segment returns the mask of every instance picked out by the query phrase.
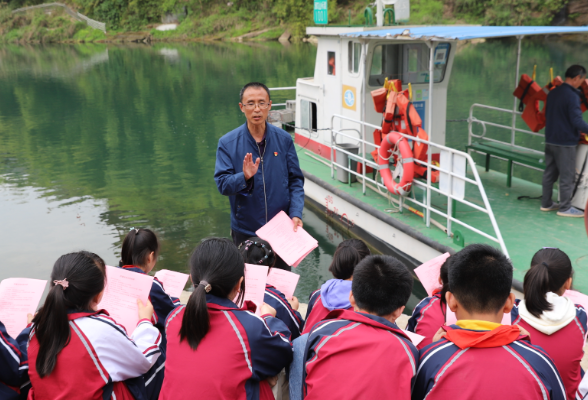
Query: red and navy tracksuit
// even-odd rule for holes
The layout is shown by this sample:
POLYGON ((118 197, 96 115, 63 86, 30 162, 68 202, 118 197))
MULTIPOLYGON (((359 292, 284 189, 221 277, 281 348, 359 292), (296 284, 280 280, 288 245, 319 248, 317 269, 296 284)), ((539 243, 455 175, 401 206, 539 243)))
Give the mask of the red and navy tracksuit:
POLYGON ((25 387, 27 389, 28 377, 28 369, 27 346, 30 331, 30 327, 25 328, 15 340, 7 332, 4 324, 0 321, 0 399, 5 400, 11 400, 26 399, 25 387))
POLYGON ((140 378, 154 367, 161 354, 159 346, 162 338, 157 328, 147 319, 140 320, 131 337, 127 336, 125 329, 114 321, 104 309, 99 311, 69 313, 70 338, 66 345, 58 354, 55 369, 48 375, 42 378, 37 374, 36 365, 39 350, 39 346, 33 325, 28 348, 29 363, 29 374, 32 386, 29 395, 29 400, 68 400, 72 399, 99 400, 113 399, 120 400, 142 400, 147 398, 144 381, 142 390, 133 378, 140 378), (129 388, 124 381, 131 381, 129 388))
POLYGON ((587 332, 587 317, 585 309, 580 305, 575 305, 576 309, 576 316, 573 321, 563 328, 552 334, 548 335, 536 329, 521 318, 518 312, 518 306, 521 300, 517 300, 511 312, 512 324, 519 325, 529 332, 533 344, 539 346, 547 352, 553 360, 562 378, 566 391, 568 400, 572 400, 576 398, 576 392, 584 374, 580 364, 584 354, 583 349, 587 332))
POLYGON ((334 310, 328 314, 327 319, 314 327, 309 335, 304 356, 304 383, 303 392, 307 399, 410 399, 412 386, 418 366, 418 351, 407 336, 396 324, 378 316, 346 310, 334 310))
POLYGON ((253 303, 246 301, 244 307, 240 308, 228 299, 206 294, 210 324, 210 329, 196 350, 192 350, 187 341, 180 341, 180 330, 186 306, 179 306, 170 314, 166 322, 167 348, 166 372, 159 400, 208 399, 221 399, 274 400, 273 394, 266 378, 275 376, 292 361, 293 354, 290 339, 290 331, 282 321, 269 315, 260 317, 254 314, 255 307, 253 303))
MULTIPOLYGON (((318 323, 327 317, 327 315, 332 311, 325 307, 322 301, 322 296, 321 289, 318 289, 311 294, 309 298, 309 302, 307 308, 306 319, 302 333, 303 334, 310 333, 314 325, 318 323)), ((351 305, 347 309, 351 310, 351 305)))
POLYGON ((283 293, 282 293, 272 285, 266 284, 264 299, 264 302, 272 307, 276 310, 276 317, 286 324, 291 333, 291 339, 293 340, 299 337, 304 327, 304 320, 298 311, 293 309, 283 293))
POLYGON ((430 400, 445 399, 459 400, 474 399, 526 399, 565 400, 566 396, 562 380, 553 361, 541 347, 531 344, 528 336, 521 336, 517 326, 500 325, 493 330, 483 330, 463 329, 456 325, 443 328, 448 332, 446 337, 429 345, 420 351, 420 362, 412 396, 412 400, 421 400, 426 398, 430 400))
POLYGON ((419 344, 417 347, 419 350, 430 344, 434 336, 441 326, 445 325, 446 319, 445 313, 446 307, 441 301, 441 291, 437 288, 433 293, 433 295, 422 300, 415 308, 408 322, 406 329, 411 332, 416 333, 425 337, 419 344))

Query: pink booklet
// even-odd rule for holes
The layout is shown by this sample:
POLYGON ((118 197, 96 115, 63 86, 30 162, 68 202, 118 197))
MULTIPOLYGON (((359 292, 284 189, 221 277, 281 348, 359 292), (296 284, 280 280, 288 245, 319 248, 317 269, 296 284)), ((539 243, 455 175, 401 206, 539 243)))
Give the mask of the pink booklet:
POLYGON ((178 272, 164 269, 157 272, 155 276, 163 285, 165 292, 169 295, 173 297, 179 298, 181 295, 189 278, 188 274, 178 272))
POLYGON ((143 304, 147 304, 150 291, 152 286, 153 278, 148 275, 110 266, 106 266, 106 275, 107 281, 106 286, 102 300, 98 305, 98 309, 105 309, 114 320, 119 324, 124 326, 129 336, 133 333, 139 320, 138 311, 137 299, 141 300, 143 304))
MULTIPOLYGON (((252 301, 257 307, 256 314, 260 316, 260 308, 264 300, 265 289, 269 267, 265 266, 245 264, 245 293, 244 300, 252 301)), ((242 304, 237 304, 238 306, 242 306, 242 304)))
POLYGON ((426 337, 409 331, 405 330, 404 333, 410 338, 412 342, 415 347, 419 345, 425 338, 426 337))
POLYGON ((568 298, 576 304, 580 304, 581 305, 587 310, 588 310, 588 296, 584 294, 574 290, 566 290, 563 296, 568 298))
POLYGON ((272 268, 267 278, 267 283, 273 286, 285 295, 286 299, 290 299, 293 297, 300 275, 296 274, 292 272, 276 268, 272 268))
POLYGON ((450 255, 449 253, 445 253, 428 261, 417 267, 414 271, 429 296, 432 296, 433 291, 441 286, 439 283, 440 270, 442 266, 447 259, 450 255))
POLYGON ((293 222, 285 212, 281 211, 265 225, 256 232, 257 236, 269 242, 275 252, 285 261, 287 265, 296 267, 313 250, 318 247, 318 242, 302 228, 298 227, 297 232, 293 231, 293 222))
POLYGON ((15 339, 27 325, 27 314, 29 313, 34 315, 47 284, 47 280, 41 280, 25 278, 10 278, 3 280, 0 284, 0 320, 5 326, 9 335, 15 339))
MULTIPOLYGON (((446 321, 445 325, 447 326, 455 324, 457 321, 456 314, 451 311, 447 305, 446 314, 446 321)), ((511 319, 511 314, 509 313, 505 313, 501 322, 502 325, 510 325, 512 324, 511 319)))

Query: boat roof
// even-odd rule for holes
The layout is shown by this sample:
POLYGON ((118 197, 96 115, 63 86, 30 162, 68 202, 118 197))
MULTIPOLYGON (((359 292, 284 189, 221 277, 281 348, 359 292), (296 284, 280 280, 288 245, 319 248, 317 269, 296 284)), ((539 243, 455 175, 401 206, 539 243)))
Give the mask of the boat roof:
POLYGON ((588 33, 588 26, 574 27, 558 26, 456 26, 430 26, 408 27, 390 27, 378 30, 362 31, 350 31, 343 33, 339 33, 341 37, 382 38, 392 38, 410 40, 431 40, 435 41, 444 40, 464 40, 509 37, 537 35, 560 34, 579 34, 588 33))

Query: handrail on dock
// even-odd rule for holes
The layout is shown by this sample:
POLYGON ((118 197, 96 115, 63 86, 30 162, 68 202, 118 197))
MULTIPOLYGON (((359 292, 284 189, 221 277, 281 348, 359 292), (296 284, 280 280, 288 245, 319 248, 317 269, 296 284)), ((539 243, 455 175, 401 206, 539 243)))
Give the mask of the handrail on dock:
MULTIPOLYGON (((473 175, 473 179, 467 177, 442 168, 426 161, 416 160, 413 161, 426 167, 429 175, 435 170, 447 175, 449 179, 449 190, 445 192, 435 187, 427 181, 414 180, 412 184, 425 188, 428 199, 433 191, 447 197, 447 213, 428 205, 413 198, 399 196, 401 210, 405 199, 423 208, 427 214, 426 221, 430 221, 430 214, 434 213, 446 219, 446 231, 448 236, 452 235, 451 227, 454 222, 494 242, 498 243, 503 253, 508 257, 508 252, 475 164, 470 154, 420 138, 400 133, 407 140, 427 144, 430 152, 434 147, 440 151, 449 152, 451 156, 449 165, 453 165, 455 155, 465 158, 467 166, 473 175), (488 215, 494 231, 494 235, 482 231, 452 216, 453 201, 457 201, 488 215), (483 207, 454 195, 452 191, 454 178, 467 182, 478 187, 483 203, 483 207)), ((363 194, 366 194, 366 182, 370 182, 378 187, 387 190, 386 186, 379 182, 366 176, 366 166, 377 167, 375 161, 366 159, 366 146, 370 146, 379 150, 379 146, 366 140, 365 135, 366 129, 361 129, 362 133, 360 137, 347 135, 341 131, 349 129, 334 129, 334 122, 336 118, 358 124, 363 127, 379 129, 382 127, 341 115, 335 114, 331 118, 331 156, 331 175, 334 179, 334 150, 348 155, 351 159, 356 160, 363 165, 362 174, 356 171, 337 163, 337 167, 361 178, 363 187, 363 194), (362 144, 362 155, 354 154, 341 147, 336 143, 335 136, 342 136, 362 144)))

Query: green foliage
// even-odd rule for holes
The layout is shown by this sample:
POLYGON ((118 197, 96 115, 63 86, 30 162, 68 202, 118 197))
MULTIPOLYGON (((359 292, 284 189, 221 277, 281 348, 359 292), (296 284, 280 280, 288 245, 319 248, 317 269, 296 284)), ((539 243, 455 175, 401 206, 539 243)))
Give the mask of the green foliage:
POLYGON ((459 0, 456 5, 456 10, 459 15, 471 20, 472 19, 479 21, 486 25, 499 26, 545 25, 550 25, 555 14, 565 6, 568 0, 459 0))
POLYGON ((439 24, 443 23, 443 2, 440 0, 411 0, 411 7, 410 24, 439 24))
POLYGON ((305 34, 306 27, 313 24, 313 2, 306 0, 279 0, 274 3, 273 11, 280 22, 286 23, 290 26, 292 30, 291 32, 294 37, 303 37, 305 34))

